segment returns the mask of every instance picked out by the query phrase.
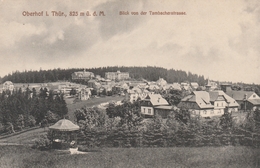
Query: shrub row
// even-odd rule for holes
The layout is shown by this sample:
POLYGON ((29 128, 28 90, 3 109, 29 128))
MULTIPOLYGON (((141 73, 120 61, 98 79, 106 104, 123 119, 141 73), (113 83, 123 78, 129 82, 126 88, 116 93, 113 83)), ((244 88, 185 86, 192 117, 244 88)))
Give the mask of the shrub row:
POLYGON ((252 145, 256 146, 260 146, 260 142, 259 138, 255 138, 251 136, 247 136, 242 134, 227 134, 205 135, 201 135, 190 133, 191 134, 181 132, 173 133, 157 131, 143 132, 123 130, 115 130, 110 132, 102 131, 89 131, 84 134, 78 137, 78 143, 83 145, 87 145, 90 147, 163 147, 186 146, 192 147, 205 146, 216 146, 235 145, 233 146, 239 145, 252 146, 252 145))

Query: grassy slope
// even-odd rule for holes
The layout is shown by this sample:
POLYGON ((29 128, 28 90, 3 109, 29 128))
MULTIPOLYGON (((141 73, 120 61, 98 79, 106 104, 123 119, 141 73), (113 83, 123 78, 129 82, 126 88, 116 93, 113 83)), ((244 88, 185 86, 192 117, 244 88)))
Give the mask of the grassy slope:
POLYGON ((135 167, 184 167, 232 167, 236 168, 241 167, 241 168, 248 167, 256 167, 260 166, 260 150, 244 147, 234 147, 230 146, 226 147, 217 147, 187 148, 183 147, 173 148, 133 148, 129 149, 123 148, 105 148, 100 152, 90 153, 82 155, 72 155, 66 154, 60 155, 54 151, 50 152, 34 150, 24 146, 0 146, 0 159, 1 167, 61 167, 65 168, 78 167, 135 167))
MULTIPOLYGON (((110 96, 106 96, 108 97, 92 98, 91 99, 84 101, 74 103, 76 104, 67 103, 68 110, 68 114, 71 121, 74 121, 74 113, 76 109, 79 109, 86 106, 89 107, 95 106, 100 104, 103 103, 111 101, 120 101, 124 99, 124 97, 115 96, 117 97, 110 96)), ((65 101, 68 102, 68 101, 69 100, 65 101)))
MULTIPOLYGON (((28 145, 29 144, 33 144, 35 139, 39 137, 41 135, 46 134, 46 133, 43 128, 38 128, 40 129, 37 129, 25 132, 18 135, 15 135, 7 138, 1 139, 0 138, 0 143, 4 143, 6 142, 11 143, 24 144, 28 145)), ((101 98, 96 98, 85 101, 78 102, 74 104, 67 104, 67 108, 68 106, 70 120, 74 121, 74 114, 75 110, 81 108, 85 106, 90 107, 97 105, 101 103, 108 102, 113 100, 115 101, 119 101, 123 99, 123 97, 99 97, 101 98)))
POLYGON ((18 135, 11 136, 6 138, 0 139, 0 144, 3 143, 13 143, 17 144, 30 145, 34 144, 34 141, 42 135, 48 134, 47 133, 47 127, 45 131, 44 128, 39 128, 34 130, 33 130, 22 133, 18 135))

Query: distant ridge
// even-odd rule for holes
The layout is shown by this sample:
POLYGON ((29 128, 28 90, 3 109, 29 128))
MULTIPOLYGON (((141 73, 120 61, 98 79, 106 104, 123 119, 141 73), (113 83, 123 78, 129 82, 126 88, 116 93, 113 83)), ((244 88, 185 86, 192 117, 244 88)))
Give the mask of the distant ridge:
POLYGON ((118 71, 125 72, 129 72, 131 78, 136 80, 143 79, 150 81, 155 81, 160 78, 164 78, 168 83, 179 82, 186 82, 184 81, 193 82, 197 82, 201 85, 204 85, 206 81, 203 75, 199 75, 188 72, 182 70, 168 69, 165 68, 152 66, 142 67, 128 66, 130 67, 122 66, 107 66, 109 67, 87 68, 75 68, 63 69, 57 68, 59 69, 43 70, 33 70, 20 72, 16 71, 3 77, 1 81, 2 83, 6 81, 11 81, 15 83, 41 83, 46 82, 67 81, 71 81, 71 75, 73 72, 86 70, 92 72, 96 75, 100 75, 101 77, 105 77, 105 72, 114 72, 118 71))

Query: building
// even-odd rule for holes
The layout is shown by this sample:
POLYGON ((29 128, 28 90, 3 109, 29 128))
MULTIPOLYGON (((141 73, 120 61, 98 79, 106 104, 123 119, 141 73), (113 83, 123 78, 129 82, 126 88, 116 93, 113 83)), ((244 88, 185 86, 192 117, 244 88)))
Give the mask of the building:
POLYGON ((91 94, 91 89, 89 88, 80 88, 78 94, 78 98, 81 100, 88 100, 90 98, 91 94))
POLYGON ((167 118, 168 114, 172 111, 173 111, 174 107, 169 105, 167 101, 159 94, 148 94, 145 99, 142 100, 141 107, 141 114, 148 118, 151 117, 152 117, 156 114, 161 115, 163 119, 164 118, 167 118))
POLYGON ((189 95, 182 99, 180 103, 178 105, 179 108, 183 108, 188 110, 191 112, 191 116, 210 117, 223 115, 224 113, 224 109, 227 108, 229 112, 237 112, 238 110, 238 103, 233 99, 222 91, 213 91, 209 92, 203 91, 195 91, 190 95, 189 95))
POLYGON ((198 89, 199 85, 197 82, 191 82, 191 84, 190 84, 192 89, 194 90, 198 89))
POLYGON ((72 76, 72 80, 88 80, 94 78, 94 73, 90 72, 83 70, 85 71, 81 71, 75 72, 70 76, 72 76))
POLYGON ((3 83, 3 87, 2 90, 5 91, 7 90, 12 91, 14 90, 14 85, 11 81, 7 81, 3 83))
POLYGON ((93 79, 91 79, 87 82, 87 86, 90 88, 95 88, 97 81, 93 79))
POLYGON ((241 91, 229 90, 225 93, 231 97, 236 100, 239 105, 239 109, 246 111, 249 110, 255 110, 256 108, 260 109, 260 98, 255 92, 251 91, 241 91))
POLYGON ((220 89, 224 91, 226 93, 230 91, 232 91, 231 84, 226 83, 222 83, 220 86, 220 89))
POLYGON ((186 82, 181 82, 181 86, 182 90, 186 91, 190 91, 191 89, 190 84, 186 82))
POLYGON ((141 89, 137 87, 133 87, 135 88, 129 89, 127 90, 125 94, 125 100, 128 101, 132 102, 133 104, 133 102, 138 100, 138 99, 142 100, 149 94, 151 93, 149 91, 145 89, 141 89))
POLYGON ((217 114, 219 113, 224 114, 224 109, 227 108, 228 108, 228 112, 238 112, 238 109, 239 105, 236 100, 232 98, 222 91, 221 90, 218 90, 214 91, 210 91, 209 93, 210 97, 210 101, 213 106, 214 104, 214 113, 217 114))
POLYGON ((107 72, 105 73, 105 77, 106 79, 115 80, 123 80, 131 78, 129 77, 129 73, 127 72, 122 72, 118 71, 116 72, 107 72))
POLYGON ((162 87, 166 85, 167 85, 167 81, 162 78, 159 78, 156 82, 157 85, 162 87))
POLYGON ((211 81, 208 79, 206 86, 205 86, 207 91, 210 91, 218 89, 218 84, 216 83, 217 82, 211 81))

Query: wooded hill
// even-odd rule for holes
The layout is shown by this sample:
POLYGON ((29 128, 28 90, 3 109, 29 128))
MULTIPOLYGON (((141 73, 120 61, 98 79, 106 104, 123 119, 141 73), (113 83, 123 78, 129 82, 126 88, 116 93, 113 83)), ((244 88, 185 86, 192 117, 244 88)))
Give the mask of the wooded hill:
MULTIPOLYGON (((190 82, 197 82, 201 85, 204 85, 206 81, 203 75, 192 74, 191 72, 187 72, 180 70, 161 68, 163 67, 154 67, 150 66, 144 67, 135 67, 113 66, 111 67, 88 68, 84 70, 92 72, 96 75, 101 75, 99 76, 104 77, 106 72, 114 72, 118 71, 125 72, 129 72, 131 78, 139 80, 140 79, 144 79, 150 81, 156 81, 160 78, 164 78, 168 83, 189 81, 190 82)), ((47 70, 43 70, 27 71, 21 72, 17 71, 7 75, 2 78, 2 83, 6 81, 11 81, 15 83, 36 83, 51 82, 55 82, 61 80, 71 81, 71 73, 78 71, 83 71, 83 68, 77 68, 63 69, 57 68, 59 69, 47 70)))

